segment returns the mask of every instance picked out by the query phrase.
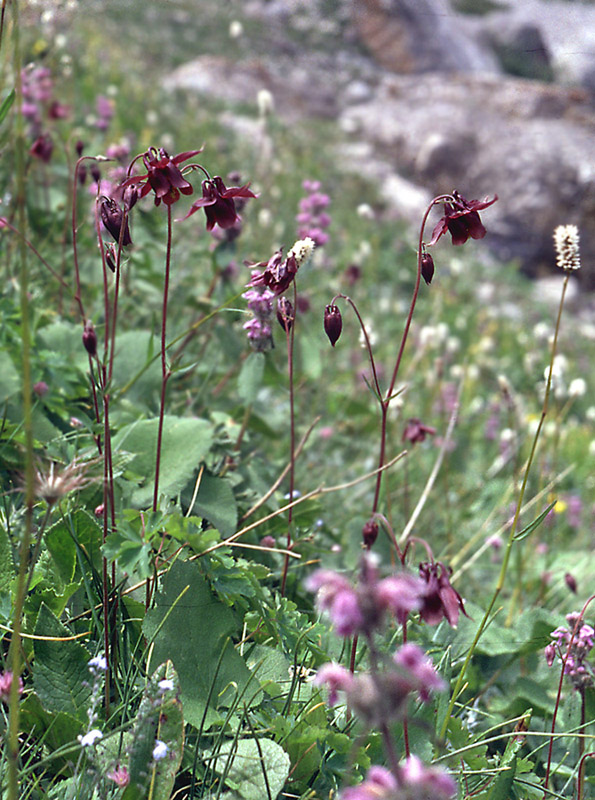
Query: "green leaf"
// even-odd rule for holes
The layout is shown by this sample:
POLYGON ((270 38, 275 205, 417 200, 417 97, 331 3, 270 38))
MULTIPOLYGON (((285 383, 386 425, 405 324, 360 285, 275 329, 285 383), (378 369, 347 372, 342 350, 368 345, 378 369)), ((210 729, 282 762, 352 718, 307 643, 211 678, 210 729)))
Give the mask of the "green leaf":
POLYGON ((20 380, 19 375, 8 353, 5 351, 0 350, 0 403, 2 403, 12 395, 20 390, 20 380))
MULTIPOLYGON (((88 669, 89 653, 78 641, 52 641, 36 639, 34 643, 35 667, 33 671, 35 690, 46 710, 65 713, 80 719, 86 719, 86 712, 91 694, 91 687, 89 683, 90 674, 88 669)), ((62 624, 43 603, 37 618, 35 634, 40 636, 65 638, 73 636, 71 631, 62 624)))
MULTIPOLYGON (((160 492, 169 496, 176 496, 191 479, 195 470, 208 452, 213 442, 212 424, 205 420, 196 418, 180 418, 173 416, 164 416, 159 486, 160 492)), ((128 465, 128 471, 136 476, 136 485, 131 494, 132 506, 143 507, 149 505, 153 497, 156 448, 159 419, 156 418, 133 423, 124 427, 114 439, 112 445, 113 451, 122 450, 134 455, 128 465)))
POLYGON ((225 782, 234 790, 232 796, 244 800, 257 800, 276 799, 282 790, 289 775, 290 763, 289 757, 282 747, 272 740, 262 738, 257 740, 249 739, 223 745, 213 763, 213 769, 221 775, 226 774, 225 782))
POLYGON ((85 558, 98 569, 101 563, 101 555, 102 531, 95 518, 81 508, 69 516, 62 519, 50 528, 46 534, 45 539, 46 546, 53 559, 56 570, 65 584, 82 577, 77 557, 77 545, 85 558))
POLYGON ((541 524, 548 514, 556 504, 558 500, 555 500, 536 518, 524 528, 515 535, 514 541, 518 541, 525 538, 541 524))
POLYGON ((487 797, 490 800, 509 800, 512 786, 516 772, 516 754, 507 765, 506 764, 496 778, 489 791, 487 797))
POLYGON ((163 582, 163 591, 157 595, 156 607, 147 614, 143 626, 143 632, 149 641, 154 641, 151 659, 153 665, 171 659, 179 676, 185 720, 200 728, 208 704, 207 723, 215 717, 215 708, 230 701, 228 689, 240 693, 250 678, 250 672, 228 639, 239 631, 233 612, 214 596, 195 563, 178 561, 170 569, 163 582), (185 588, 189 587, 178 603, 173 605, 185 588))
POLYGON ((148 796, 148 791, 152 800, 170 800, 177 772, 182 760, 184 737, 184 727, 182 707, 178 697, 180 689, 177 675, 171 661, 167 661, 155 670, 146 688, 137 715, 137 724, 133 734, 130 750, 129 770, 130 782, 121 800, 140 800, 148 796), (152 754, 156 740, 165 743, 168 749, 166 757, 158 762, 154 761, 152 754), (159 682, 164 679, 172 682, 174 688, 163 691, 159 689, 159 682))
POLYGON ((265 363, 265 355, 262 353, 252 352, 245 360, 242 365, 238 379, 238 392, 240 397, 246 405, 252 404, 255 400, 258 392, 262 385, 265 363))
POLYGON ((0 525, 0 587, 8 587, 15 574, 14 563, 13 564, 12 550, 9 537, 4 527, 0 525))
POLYGON ((0 106, 0 123, 4 120, 14 101, 15 97, 15 90, 13 87, 10 91, 0 106))
MULTIPOLYGON (((34 693, 30 693, 22 702, 20 716, 22 733, 34 736, 36 742, 43 745, 52 753, 64 746, 76 742, 76 737, 83 732, 85 725, 82 721, 64 712, 52 713, 44 709, 38 696, 34 693)), ((55 764, 56 769, 71 762, 72 754, 58 760, 55 764)))
POLYGON ((152 397, 157 398, 161 383, 161 367, 158 359, 153 360, 153 356, 158 347, 158 340, 151 332, 142 331, 129 331, 118 334, 113 371, 113 380, 116 390, 125 389, 124 395, 128 401, 131 401, 145 409, 150 408, 150 401, 152 397))
POLYGON ((211 525, 217 529, 224 538, 236 532, 237 522, 237 508, 234 494, 229 481, 209 474, 205 472, 202 477, 199 489, 192 513, 207 519, 211 525))

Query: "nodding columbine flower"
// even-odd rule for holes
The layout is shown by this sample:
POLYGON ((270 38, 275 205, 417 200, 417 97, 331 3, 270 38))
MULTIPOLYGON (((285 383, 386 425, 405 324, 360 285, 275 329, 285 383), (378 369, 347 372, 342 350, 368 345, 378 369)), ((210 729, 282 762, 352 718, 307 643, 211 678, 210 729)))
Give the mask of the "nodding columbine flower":
POLYGON ((165 149, 152 147, 143 154, 142 158, 144 165, 147 170, 146 174, 129 178, 122 184, 123 188, 130 186, 141 186, 139 195, 142 199, 152 190, 155 195, 155 205, 158 206, 162 201, 167 205, 171 205, 179 199, 180 194, 189 195, 194 191, 192 186, 180 171, 178 165, 198 154, 201 150, 186 151, 171 158, 165 149))
POLYGON ((468 201, 455 190, 452 194, 452 201, 444 204, 445 214, 434 228, 429 246, 434 245, 443 234, 450 232, 453 245, 463 245, 469 238, 480 239, 485 236, 486 230, 482 223, 478 212, 490 206, 499 198, 495 195, 492 199, 486 198, 482 201, 476 200, 468 201))
POLYGON ((122 246, 127 246, 132 244, 127 215, 124 223, 124 211, 113 198, 102 196, 99 200, 100 214, 102 222, 104 226, 117 243, 120 241, 120 236, 123 224, 122 246))
POLYGON ((403 442, 407 441, 415 444, 423 442, 428 434, 432 436, 436 434, 436 429, 430 426, 425 425, 417 418, 411 418, 406 424, 402 437, 403 442))
MULTIPOLYGON (((8 703, 11 691, 13 679, 13 673, 10 671, 0 672, 0 701, 8 703)), ((18 694, 20 695, 23 691, 23 681, 19 676, 18 683, 18 694)))
POLYGON ((231 228, 237 224, 240 219, 235 204, 235 198, 256 198, 257 196, 248 188, 249 184, 237 187, 226 187, 221 177, 217 176, 202 182, 202 197, 194 202, 184 220, 203 207, 208 221, 206 227, 209 232, 217 225, 223 229, 231 228))
POLYGON ((577 226, 573 225, 565 225, 556 227, 554 234, 554 241, 557 258, 557 266, 566 271, 577 270, 581 267, 579 245, 579 235, 577 226))
POLYGON ((467 616, 461 596, 452 586, 449 579, 449 571, 442 562, 427 562, 420 564, 419 572, 426 585, 423 594, 420 615, 425 622, 431 625, 437 625, 444 617, 452 627, 456 627, 460 612, 467 616))
POLYGON ((323 324, 325 332, 333 348, 340 337, 342 330, 342 318, 340 310, 338 306, 334 304, 330 304, 325 307, 323 324))
POLYGON ((53 151, 53 141, 49 134, 42 134, 37 137, 30 149, 30 154, 47 165, 51 159, 53 151))

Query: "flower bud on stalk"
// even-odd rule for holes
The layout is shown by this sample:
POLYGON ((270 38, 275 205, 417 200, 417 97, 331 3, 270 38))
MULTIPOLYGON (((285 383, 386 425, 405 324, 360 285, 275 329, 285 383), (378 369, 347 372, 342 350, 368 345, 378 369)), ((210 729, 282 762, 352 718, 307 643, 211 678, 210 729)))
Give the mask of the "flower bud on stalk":
POLYGON ((364 524, 362 531, 362 537, 364 545, 366 549, 370 549, 374 544, 376 540, 378 535, 379 527, 375 520, 371 519, 364 524))
POLYGON ((331 304, 326 306, 324 314, 324 330, 332 346, 334 347, 341 334, 342 328, 342 317, 338 306, 331 304))
POLYGON ((278 298, 277 305, 277 319, 282 329, 287 333, 291 331, 295 318, 295 312, 292 304, 286 297, 282 296, 278 298))
POLYGON ((421 273, 424 280, 427 285, 430 285, 434 274, 434 264, 432 256, 428 253, 424 252, 421 257, 421 273))
POLYGON ((93 325, 91 321, 87 319, 82 336, 83 345, 90 356, 93 358, 97 355, 97 336, 93 325))

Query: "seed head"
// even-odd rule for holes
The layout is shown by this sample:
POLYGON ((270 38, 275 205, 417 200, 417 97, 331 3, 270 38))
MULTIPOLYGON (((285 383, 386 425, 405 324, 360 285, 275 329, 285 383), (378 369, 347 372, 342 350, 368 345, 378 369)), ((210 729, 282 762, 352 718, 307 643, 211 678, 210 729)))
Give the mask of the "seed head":
POLYGON ((315 243, 313 239, 309 237, 296 241, 295 243, 288 253, 288 258, 293 257, 298 268, 311 257, 315 247, 315 243))
POLYGON ((580 269, 579 235, 577 226, 573 225, 566 225, 556 227, 554 234, 554 241, 557 258, 557 266, 565 271, 576 270, 580 269))

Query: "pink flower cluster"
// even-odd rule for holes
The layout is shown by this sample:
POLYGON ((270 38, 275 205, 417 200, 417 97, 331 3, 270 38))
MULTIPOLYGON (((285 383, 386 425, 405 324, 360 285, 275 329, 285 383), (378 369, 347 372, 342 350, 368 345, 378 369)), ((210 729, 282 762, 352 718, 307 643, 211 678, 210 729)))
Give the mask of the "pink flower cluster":
POLYGON ((566 616, 570 628, 560 627, 551 633, 553 640, 545 649, 545 655, 548 666, 552 666, 557 656, 563 662, 565 658, 564 674, 568 675, 575 689, 582 690, 595 684, 595 670, 587 661, 590 652, 595 644, 595 631, 592 626, 581 621, 580 626, 573 638, 572 633, 579 619, 579 614, 575 612, 566 616))
POLYGON ((440 768, 427 766, 416 756, 412 755, 403 762, 399 769, 398 775, 394 775, 388 770, 379 766, 372 766, 369 770, 366 778, 360 785, 344 789, 340 796, 340 800, 419 800, 427 798, 434 800, 448 800, 456 795, 456 785, 451 776, 440 768))
POLYGON ((363 557, 359 583, 354 587, 346 577, 331 570, 322 569, 315 572, 306 580, 306 587, 309 591, 317 592, 317 606, 328 613, 337 634, 344 636, 349 636, 362 633, 369 634, 380 626, 386 612, 393 614, 399 622, 403 622, 410 612, 421 608, 424 585, 419 578, 404 572, 380 580, 376 561, 372 554, 367 554, 363 557))
POLYGON ((265 287, 259 287, 250 289, 241 296, 247 301, 248 310, 252 313, 252 317, 243 325, 252 348, 257 352, 264 352, 271 349, 273 345, 272 334, 273 304, 274 292, 265 287))
MULTIPOLYGON (((13 673, 10 671, 0 672, 0 701, 7 703, 9 699, 13 680, 13 673)), ((22 679, 19 676, 18 687, 18 693, 21 694, 24 688, 22 679)))
POLYGON ((369 726, 379 725, 404 716, 409 695, 418 691, 420 700, 426 703, 430 701, 430 692, 435 691, 443 691, 446 685, 437 673, 432 662, 416 644, 406 643, 398 650, 383 671, 374 673, 363 672, 356 675, 337 663, 327 663, 320 668, 315 679, 316 685, 327 685, 329 692, 329 704, 333 705, 338 701, 338 692, 344 692, 349 709, 355 713, 369 726))
POLYGON ((326 194, 320 192, 321 184, 317 181, 304 180, 302 185, 307 194, 299 203, 299 212, 296 217, 298 225, 298 234, 300 238, 310 237, 317 246, 322 246, 328 242, 329 236, 326 230, 330 226, 331 218, 326 210, 330 203, 330 197, 326 194))

